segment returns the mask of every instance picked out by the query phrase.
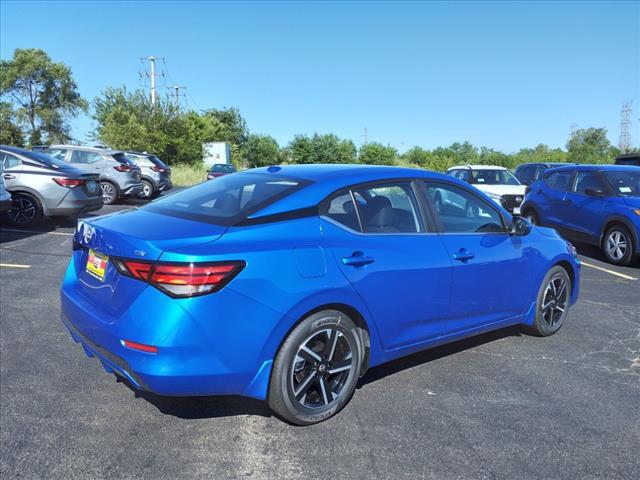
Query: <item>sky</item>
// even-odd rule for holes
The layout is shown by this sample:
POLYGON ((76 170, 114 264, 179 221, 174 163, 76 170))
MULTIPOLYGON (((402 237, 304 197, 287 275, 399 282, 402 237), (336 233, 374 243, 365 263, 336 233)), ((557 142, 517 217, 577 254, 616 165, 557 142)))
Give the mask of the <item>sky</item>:
MULTIPOLYGON (((640 145, 640 2, 273 2, 51 2, 1 1, 0 6, 0 59, 10 59, 15 48, 42 48, 56 61, 70 65, 81 94, 90 101, 108 86, 149 87, 140 57, 163 57, 157 67, 166 74, 159 79, 160 93, 167 94, 175 83, 188 86, 182 106, 196 110, 238 106, 252 133, 270 134, 283 146, 296 134, 333 133, 362 145, 366 127, 368 140, 390 145, 402 152, 414 146, 430 148, 467 140, 474 144, 510 152, 544 143, 552 147, 564 147, 572 124, 581 127, 606 127, 612 144, 618 141, 622 101, 633 100, 632 142, 640 145)), ((73 120, 72 136, 84 141, 95 126, 89 115, 73 120)))

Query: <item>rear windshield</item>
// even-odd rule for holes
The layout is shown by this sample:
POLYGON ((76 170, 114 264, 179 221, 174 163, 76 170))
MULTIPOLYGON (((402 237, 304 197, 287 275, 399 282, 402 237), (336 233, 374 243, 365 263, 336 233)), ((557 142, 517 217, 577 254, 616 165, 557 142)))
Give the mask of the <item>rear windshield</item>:
POLYGON ((118 161, 118 162, 127 165, 134 166, 136 165, 134 161, 133 161, 129 158, 123 153, 119 152, 120 153, 115 153, 112 155, 114 159, 118 161))
POLYGON ((301 188, 309 182, 297 179, 279 177, 269 174, 243 172, 221 177, 214 182, 206 182, 160 199, 142 208, 159 213, 199 221, 221 225, 233 225, 245 219, 253 213, 301 188))
POLYGON ((231 164, 216 164, 212 166, 210 171, 213 172, 232 173, 236 171, 234 166, 231 164))
POLYGON ((640 169, 637 171, 605 171, 603 172, 617 195, 622 196, 640 196, 640 169))

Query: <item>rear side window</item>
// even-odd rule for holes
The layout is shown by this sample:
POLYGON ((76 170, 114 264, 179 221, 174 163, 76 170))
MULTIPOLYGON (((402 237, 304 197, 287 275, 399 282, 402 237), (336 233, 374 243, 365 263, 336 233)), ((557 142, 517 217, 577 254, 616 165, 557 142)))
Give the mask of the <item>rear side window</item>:
POLYGON ((320 215, 328 217, 337 222, 353 230, 360 231, 360 227, 355 205, 353 202, 350 192, 342 192, 331 198, 322 205, 320 209, 320 215))
POLYGON ((569 171, 563 171, 559 172, 553 172, 546 176, 544 182, 551 188, 558 190, 565 191, 569 190, 570 186, 570 182, 573 172, 569 171))
POLYGON ((207 182, 157 200, 143 208, 162 214, 221 225, 233 225, 245 219, 253 213, 301 188, 310 182, 302 180, 275 176, 270 174, 243 173, 221 177, 214 182, 207 182))
POLYGON ((517 168, 516 172, 516 176, 522 181, 532 181, 535 177, 535 167, 533 166, 521 166, 517 168))
POLYGON ((64 162, 67 151, 66 149, 45 149, 43 153, 44 153, 56 159, 64 162))
POLYGON ((8 169, 16 167, 20 165, 21 165, 21 160, 17 157, 9 153, 1 152, 0 151, 0 155, 2 158, 2 162, 4 169, 8 169))
POLYGON ((80 164, 91 164, 102 160, 102 155, 98 153, 89 151, 77 150, 73 150, 71 154, 71 163, 80 164))

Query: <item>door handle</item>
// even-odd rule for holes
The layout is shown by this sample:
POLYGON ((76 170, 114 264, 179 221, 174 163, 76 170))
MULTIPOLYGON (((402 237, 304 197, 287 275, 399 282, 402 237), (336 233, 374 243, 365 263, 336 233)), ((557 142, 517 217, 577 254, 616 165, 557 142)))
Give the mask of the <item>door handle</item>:
POLYGON ((466 262, 474 258, 475 258, 475 254, 463 248, 461 248, 458 252, 453 254, 454 259, 462 262, 466 262))
POLYGON ((11 174, 7 173, 3 175, 3 178, 8 180, 12 179, 14 179, 16 178, 15 175, 13 175, 11 174))
POLYGON ((349 257, 343 257, 342 260, 343 264, 348 266, 361 267, 372 263, 376 260, 372 257, 366 256, 360 251, 356 251, 349 257))

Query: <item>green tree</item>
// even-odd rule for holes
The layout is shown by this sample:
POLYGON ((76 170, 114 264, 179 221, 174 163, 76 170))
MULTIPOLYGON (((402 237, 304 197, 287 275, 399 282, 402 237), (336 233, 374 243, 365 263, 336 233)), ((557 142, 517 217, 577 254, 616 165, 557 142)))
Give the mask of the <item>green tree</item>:
POLYGON ((89 105, 80 95, 76 84, 72 77, 71 69, 63 63, 56 63, 41 49, 16 49, 11 60, 0 60, 0 95, 10 98, 17 108, 16 115, 20 122, 26 125, 30 144, 65 142, 69 140, 69 120, 87 109, 89 105))
POLYGON ((398 154, 397 153, 396 149, 390 146, 385 146, 379 143, 373 142, 374 143, 369 143, 362 146, 359 152, 358 159, 359 163, 374 165, 394 165, 398 154))
POLYGON ((567 158, 570 162, 595 164, 600 163, 611 163, 613 160, 613 154, 611 142, 607 138, 607 130, 604 128, 587 128, 585 129, 578 129, 571 134, 567 143, 567 158))
POLYGON ((18 126, 12 106, 9 102, 0 102, 0 144, 16 146, 24 146, 24 137, 22 131, 18 126))
POLYGON ((433 161, 433 154, 429 151, 417 146, 415 146, 406 152, 401 156, 401 160, 406 163, 412 165, 416 165, 420 166, 424 168, 430 168, 433 161))
POLYGON ((248 168, 274 165, 280 163, 280 151, 277 141, 272 137, 268 135, 249 134, 243 146, 243 158, 246 160, 248 168))
POLYGON ((325 134, 321 135, 316 133, 311 137, 304 135, 296 135, 287 148, 287 160, 292 163, 312 164, 323 163, 355 163, 357 150, 354 144, 351 140, 341 140, 336 135, 330 134, 325 134))
POLYGON ((516 153, 512 155, 512 161, 514 166, 524 163, 535 163, 539 162, 544 163, 567 162, 567 153, 558 148, 552 149, 546 145, 540 144, 533 148, 525 148, 521 149, 516 153))

